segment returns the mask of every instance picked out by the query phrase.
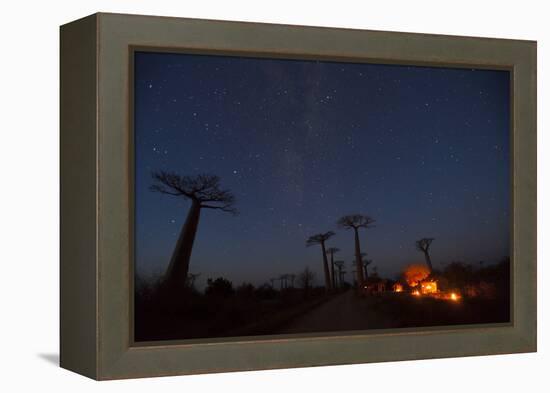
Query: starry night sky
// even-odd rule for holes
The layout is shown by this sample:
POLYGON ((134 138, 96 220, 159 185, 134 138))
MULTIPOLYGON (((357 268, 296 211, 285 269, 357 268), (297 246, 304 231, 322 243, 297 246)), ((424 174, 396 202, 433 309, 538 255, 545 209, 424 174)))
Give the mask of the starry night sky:
POLYGON ((307 265, 316 272, 316 284, 323 284, 320 247, 304 247, 309 235, 333 230, 337 233, 327 244, 342 249, 335 257, 346 262, 347 278, 350 282, 353 256, 353 232, 336 229, 336 220, 344 214, 363 213, 377 219, 375 228, 360 231, 361 246, 382 276, 396 276, 406 264, 423 261, 423 255, 415 249, 415 239, 434 236, 431 253, 436 268, 455 260, 471 263, 496 261, 509 254, 509 72, 503 71, 443 68, 137 52, 135 56, 136 273, 145 277, 163 273, 190 205, 186 200, 151 192, 151 171, 166 170, 185 175, 212 173, 221 177, 222 187, 231 189, 237 198, 238 217, 216 210, 203 210, 191 260, 190 273, 200 273, 199 288, 208 277, 224 276, 237 285, 245 280, 259 285, 282 273, 298 273, 307 265))

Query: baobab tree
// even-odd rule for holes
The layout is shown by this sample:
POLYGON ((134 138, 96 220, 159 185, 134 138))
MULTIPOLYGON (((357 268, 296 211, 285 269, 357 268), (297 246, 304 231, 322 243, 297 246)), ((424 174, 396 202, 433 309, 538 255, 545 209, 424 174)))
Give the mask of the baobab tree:
POLYGON ((306 267, 298 276, 299 285, 304 289, 304 297, 308 297, 310 288, 312 287, 313 281, 315 277, 315 274, 308 268, 310 267, 306 267))
POLYGON ((325 280, 325 288, 327 292, 332 289, 328 264, 327 257, 327 253, 325 245, 326 241, 330 238, 336 234, 331 231, 324 233, 320 233, 309 237, 306 243, 306 247, 317 245, 321 245, 323 260, 323 265, 325 280))
POLYGON ((368 259, 363 262, 365 277, 365 279, 368 279, 369 275, 368 270, 368 266, 372 264, 372 259, 368 259))
POLYGON ((288 288, 288 281, 290 277, 289 276, 291 275, 287 274, 281 274, 278 279, 280 280, 280 289, 282 290, 288 288))
POLYGON ((343 285, 343 276, 344 272, 343 269, 345 262, 341 260, 339 260, 334 262, 334 263, 337 267, 338 271, 338 287, 340 287, 340 289, 343 285))
POLYGON ((194 273, 190 273, 188 274, 187 285, 188 287, 194 290, 195 289, 194 285, 196 280, 201 274, 200 273, 192 274, 194 273))
POLYGON ((294 288, 294 283, 296 276, 295 274, 289 274, 288 277, 290 281, 290 287, 293 288, 294 288))
MULTIPOLYGON (((378 272, 378 268, 377 266, 373 266, 372 269, 372 277, 377 278, 379 278, 378 272)), ((372 263, 372 260, 371 261, 372 263)))
POLYGON ((340 272, 339 270, 339 281, 342 288, 344 287, 346 271, 345 270, 341 270, 340 272))
POLYGON ((193 176, 182 176, 170 172, 161 171, 151 173, 155 183, 150 187, 151 191, 191 200, 191 206, 187 214, 186 220, 181 230, 164 277, 164 282, 173 289, 180 285, 185 285, 187 279, 191 254, 199 222, 200 214, 203 209, 218 210, 234 214, 238 213, 234 207, 235 199, 234 195, 228 190, 221 189, 219 176, 204 174, 193 176))
POLYGON ((335 264, 334 259, 334 254, 340 251, 340 249, 335 247, 331 247, 327 249, 327 254, 330 255, 331 277, 331 284, 333 289, 336 288, 336 282, 334 264, 335 264))
POLYGON ((364 279, 367 280, 369 275, 368 274, 368 270, 367 268, 370 263, 367 263, 366 256, 369 255, 365 252, 361 252, 360 254, 361 258, 363 271, 364 279))
POLYGON ((435 238, 423 238, 417 241, 416 242, 416 248, 420 251, 424 253, 425 260, 428 267, 430 271, 430 275, 433 271, 433 269, 430 256, 429 253, 429 249, 431 244, 434 239, 435 238))
POLYGON ((348 229, 353 229, 354 233, 355 241, 355 259, 357 275, 357 281, 359 288, 363 288, 364 282, 363 266, 360 246, 359 235, 359 229, 364 228, 366 229, 372 227, 375 220, 369 216, 358 214, 354 214, 341 217, 337 223, 341 228, 348 229))
MULTIPOLYGON (((367 280, 369 276, 368 270, 368 266, 372 263, 372 260, 365 259, 367 253, 360 253, 362 269, 363 271, 364 280, 367 280)), ((357 272, 357 260, 353 260, 352 264, 355 268, 356 269, 352 271, 355 273, 357 272)))

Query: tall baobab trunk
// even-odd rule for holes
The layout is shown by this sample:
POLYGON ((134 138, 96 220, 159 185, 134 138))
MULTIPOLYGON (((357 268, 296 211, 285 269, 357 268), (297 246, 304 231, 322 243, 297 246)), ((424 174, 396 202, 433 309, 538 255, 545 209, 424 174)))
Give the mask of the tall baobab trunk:
POLYGON ((337 268, 337 272, 335 275, 337 284, 336 288, 342 288, 343 281, 342 277, 344 262, 342 261, 335 261, 334 264, 337 268))
POLYGON ((325 280, 325 289, 328 293, 332 288, 331 281, 328 264, 327 255, 327 251, 325 246, 325 242, 333 236, 335 232, 329 231, 325 233, 320 233, 310 236, 306 241, 306 247, 317 245, 321 245, 322 254, 323 258, 323 265, 325 280))
POLYGON ((165 280, 170 286, 175 285, 185 285, 188 273, 190 259, 199 221, 201 207, 199 201, 193 201, 185 222, 182 228, 171 258, 168 268, 165 275, 165 280))
POLYGON ((362 289, 364 285, 364 283, 363 266, 359 240, 358 228, 354 228, 355 240, 355 250, 357 277, 357 281, 358 287, 362 289))
POLYGON ((364 271, 364 279, 367 280, 368 280, 369 276, 368 270, 368 266, 371 264, 372 260, 365 260, 364 265, 363 263, 364 271))
POLYGON ((427 251, 423 251, 425 258, 426 264, 427 264, 431 274, 433 272, 433 268, 431 260, 429 253, 429 251, 425 250, 427 251))
POLYGON ((220 180, 218 176, 207 174, 202 174, 194 176, 181 176, 175 173, 161 171, 151 173, 155 183, 150 186, 151 191, 191 200, 191 206, 188 212, 186 220, 181 230, 163 280, 166 285, 172 289, 186 285, 190 259, 200 217, 200 212, 202 208, 225 211, 236 214, 236 210, 233 206, 235 202, 235 196, 228 190, 220 189, 220 180))
POLYGON ((433 272, 433 268, 431 260, 429 253, 429 249, 434 239, 435 238, 423 238, 417 241, 416 242, 416 246, 418 250, 423 252, 425 259, 427 265, 429 269, 431 275, 433 272))
POLYGON ((338 221, 338 225, 343 228, 348 229, 353 228, 355 237, 355 260, 357 275, 357 284, 360 290, 362 290, 364 285, 364 281, 362 258, 360 250, 359 233, 358 235, 359 228, 370 228, 375 221, 374 219, 368 216, 360 214, 354 214, 341 217, 338 221))
POLYGON ((326 291, 330 291, 332 288, 329 270, 324 241, 322 243, 321 241, 321 245, 323 256, 323 263, 325 279, 325 285, 326 291))

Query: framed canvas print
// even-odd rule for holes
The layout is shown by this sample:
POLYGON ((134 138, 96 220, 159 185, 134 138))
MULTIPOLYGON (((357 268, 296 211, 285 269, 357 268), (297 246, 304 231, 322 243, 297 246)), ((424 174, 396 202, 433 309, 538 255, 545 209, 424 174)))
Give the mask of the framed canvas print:
POLYGON ((536 351, 536 42, 110 14, 96 14, 61 27, 61 366, 96 379, 107 379, 536 351))

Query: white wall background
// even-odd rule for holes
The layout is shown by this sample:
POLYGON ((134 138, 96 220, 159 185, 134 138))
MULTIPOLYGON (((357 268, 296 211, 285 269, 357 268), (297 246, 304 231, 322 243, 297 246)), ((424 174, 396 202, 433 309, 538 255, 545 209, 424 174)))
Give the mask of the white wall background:
POLYGON ((549 385, 548 367, 550 363, 547 314, 543 313, 549 296, 543 285, 550 282, 545 263, 549 256, 550 230, 550 214, 544 202, 548 200, 550 187, 547 170, 550 166, 550 142, 546 132, 547 118, 545 111, 550 96, 549 76, 550 40, 548 14, 544 1, 426 1, 422 0, 384 1, 282 1, 207 0, 195 1, 142 0, 30 1, 3 1, 1 12, 0 109, 0 390, 5 392, 18 391, 117 391, 121 389, 136 391, 224 391, 285 392, 300 391, 333 392, 351 389, 370 392, 422 391, 422 381, 430 381, 426 388, 444 392, 485 391, 517 392, 527 390, 540 391, 549 385), (528 354, 345 366, 148 379, 97 383, 56 367, 58 347, 58 25, 98 11, 310 25, 539 40, 539 123, 539 354, 528 354))

